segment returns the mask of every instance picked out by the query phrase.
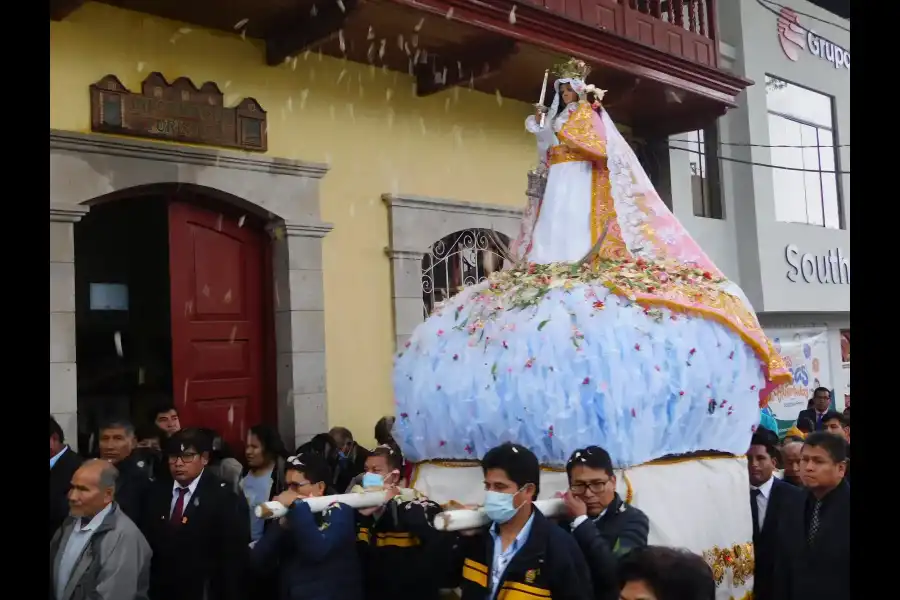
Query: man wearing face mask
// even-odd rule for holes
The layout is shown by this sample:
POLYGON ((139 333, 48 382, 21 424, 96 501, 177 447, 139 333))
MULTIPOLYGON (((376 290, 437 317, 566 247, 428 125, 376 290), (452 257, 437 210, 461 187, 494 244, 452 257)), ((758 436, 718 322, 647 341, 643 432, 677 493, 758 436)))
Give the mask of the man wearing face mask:
POLYGON ((398 495, 403 457, 396 448, 385 445, 374 449, 366 461, 361 487, 367 490, 388 489, 388 502, 380 507, 360 510, 357 517, 358 531, 357 544, 366 576, 366 600, 396 600, 402 598, 421 600, 438 600, 440 587, 434 566, 442 563, 434 557, 429 546, 425 542, 437 533, 428 523, 441 511, 441 506, 427 500, 403 501, 398 495))
POLYGON ((334 440, 337 447, 337 457, 333 477, 334 487, 339 493, 343 493, 351 484, 356 477, 365 472, 365 464, 370 452, 356 443, 350 430, 344 427, 333 427, 328 433, 334 440))
POLYGON ((467 532, 453 541, 457 547, 455 565, 456 576, 452 578, 451 585, 462 587, 462 600, 495 600, 499 598, 552 598, 556 600, 594 600, 594 595, 589 570, 582 553, 573 537, 547 519, 533 504, 539 493, 540 466, 537 458, 529 449, 517 444, 505 443, 486 452, 481 462, 484 474, 485 496, 484 510, 493 523, 486 531, 467 532))

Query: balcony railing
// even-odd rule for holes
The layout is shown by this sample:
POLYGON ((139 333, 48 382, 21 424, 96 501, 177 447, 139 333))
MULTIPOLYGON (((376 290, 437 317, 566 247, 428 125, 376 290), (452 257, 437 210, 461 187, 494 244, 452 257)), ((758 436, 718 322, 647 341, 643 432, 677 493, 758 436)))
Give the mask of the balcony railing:
POLYGON ((717 66, 716 0, 523 0, 576 21, 591 25, 618 35, 653 47, 663 52, 713 67, 717 66))

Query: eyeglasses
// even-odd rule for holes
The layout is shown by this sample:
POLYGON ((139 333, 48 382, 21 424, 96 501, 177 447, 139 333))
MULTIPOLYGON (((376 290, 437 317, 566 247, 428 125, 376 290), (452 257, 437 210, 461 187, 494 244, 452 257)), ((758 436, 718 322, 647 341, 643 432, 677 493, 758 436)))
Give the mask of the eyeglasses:
POLYGON ((605 488, 610 482, 610 480, 604 481, 595 481, 587 483, 577 483, 570 485, 569 490, 576 495, 581 495, 585 493, 587 489, 596 494, 603 492, 605 488))
POLYGON ((192 463, 200 454, 193 452, 186 452, 181 454, 168 456, 168 463, 175 464, 180 459, 184 465, 185 464, 192 463))
POLYGON ((292 491, 296 491, 311 484, 307 480, 302 482, 291 482, 286 485, 292 491))

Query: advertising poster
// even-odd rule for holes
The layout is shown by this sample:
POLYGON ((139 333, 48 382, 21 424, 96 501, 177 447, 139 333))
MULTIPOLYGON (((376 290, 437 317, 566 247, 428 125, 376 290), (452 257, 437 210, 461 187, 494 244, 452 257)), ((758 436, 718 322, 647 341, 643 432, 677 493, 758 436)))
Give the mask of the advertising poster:
POLYGON ((777 350, 783 357, 793 376, 793 383, 783 385, 773 391, 769 399, 769 406, 778 423, 780 436, 792 426, 801 410, 805 409, 816 387, 824 386, 833 389, 829 369, 829 346, 826 328, 808 328, 806 329, 775 329, 767 331, 777 350))

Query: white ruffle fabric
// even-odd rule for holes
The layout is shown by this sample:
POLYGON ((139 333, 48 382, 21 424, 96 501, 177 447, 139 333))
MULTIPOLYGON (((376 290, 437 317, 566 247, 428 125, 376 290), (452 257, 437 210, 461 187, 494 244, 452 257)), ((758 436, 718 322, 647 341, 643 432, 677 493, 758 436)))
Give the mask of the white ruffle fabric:
POLYGON ((710 450, 744 454, 751 432, 759 422, 758 391, 764 384, 763 370, 755 353, 735 332, 711 320, 661 310, 661 318, 598 285, 576 284, 570 289, 552 288, 534 308, 499 310, 474 334, 459 324, 481 309, 477 296, 489 283, 485 282, 465 289, 418 327, 395 360, 394 386, 398 418, 393 432, 406 457, 414 461, 442 459, 477 459, 494 446, 511 440, 530 448, 545 465, 563 465, 573 451, 594 444, 606 449, 619 467, 635 465, 668 455, 710 450), (603 311, 594 308, 597 300, 605 304, 603 311))

